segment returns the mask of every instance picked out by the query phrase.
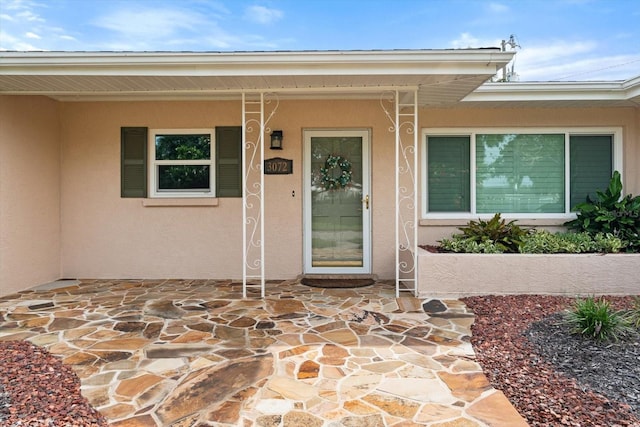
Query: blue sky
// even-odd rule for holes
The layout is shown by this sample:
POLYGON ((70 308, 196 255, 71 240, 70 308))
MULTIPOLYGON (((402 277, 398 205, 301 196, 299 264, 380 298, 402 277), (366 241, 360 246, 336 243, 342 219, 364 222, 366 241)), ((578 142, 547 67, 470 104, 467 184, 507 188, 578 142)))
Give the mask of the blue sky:
POLYGON ((518 43, 515 68, 521 81, 551 80, 564 81, 587 80, 622 80, 640 75, 640 0, 275 0, 0 0, 0 50, 107 51, 232 51, 398 49, 431 49, 497 47, 513 33, 518 43))

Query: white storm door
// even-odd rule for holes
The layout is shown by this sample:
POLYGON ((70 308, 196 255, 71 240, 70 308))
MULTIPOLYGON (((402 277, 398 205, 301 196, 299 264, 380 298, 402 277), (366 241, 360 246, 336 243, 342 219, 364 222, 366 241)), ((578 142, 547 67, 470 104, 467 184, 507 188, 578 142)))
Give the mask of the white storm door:
POLYGON ((318 274, 362 274, 371 273, 370 201, 369 180, 370 173, 369 154, 370 139, 368 130, 306 130, 304 134, 304 253, 305 273, 318 274))

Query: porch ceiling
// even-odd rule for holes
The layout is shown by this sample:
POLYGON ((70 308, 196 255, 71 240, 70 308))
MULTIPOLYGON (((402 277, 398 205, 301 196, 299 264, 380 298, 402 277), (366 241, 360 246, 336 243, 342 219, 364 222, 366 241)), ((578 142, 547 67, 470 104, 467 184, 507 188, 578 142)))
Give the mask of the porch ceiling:
POLYGON ((512 59, 513 53, 492 49, 446 50, 350 51, 197 53, 49 52, 0 52, 0 94, 42 95, 63 101, 97 100, 174 99, 237 99, 242 92, 278 92, 282 98, 372 98, 389 89, 418 89, 418 101, 420 106, 436 106, 453 105, 472 92, 512 59))

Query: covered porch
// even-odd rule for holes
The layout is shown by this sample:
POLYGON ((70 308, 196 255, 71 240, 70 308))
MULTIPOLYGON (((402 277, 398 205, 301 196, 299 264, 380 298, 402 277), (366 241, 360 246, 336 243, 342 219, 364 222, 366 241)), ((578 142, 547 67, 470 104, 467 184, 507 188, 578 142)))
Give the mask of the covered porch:
MULTIPOLYGON (((263 297, 268 279, 291 279, 308 272, 307 242, 311 240, 305 202, 310 198, 309 168, 304 137, 306 130, 366 131, 371 149, 362 159, 369 165, 362 177, 371 190, 362 196, 362 237, 362 259, 359 272, 394 280, 397 296, 403 289, 416 294, 416 251, 418 242, 419 178, 419 108, 454 106, 504 66, 514 54, 494 49, 404 51, 176 53, 3 53, 0 81, 6 115, 13 124, 5 138, 21 142, 11 147, 11 159, 30 159, 24 164, 14 162, 6 178, 30 187, 20 194, 6 193, 19 203, 12 204, 3 229, 13 229, 2 248, 8 261, 0 274, 9 292, 63 277, 135 278, 216 278, 213 273, 243 281, 243 295, 256 294, 248 289, 255 285, 263 297), (213 193, 200 197, 158 197, 150 191, 135 198, 122 198, 118 186, 127 179, 119 176, 121 130, 133 127, 169 130, 234 127, 242 129, 242 199, 213 193), (275 156, 267 144, 273 130, 284 131, 284 148, 277 155, 293 162, 292 175, 265 176, 264 161, 275 156), (26 241, 36 227, 46 244, 38 248, 26 241), (21 179, 20 173, 35 169, 48 179, 21 179), (25 268, 27 259, 36 259, 36 267, 25 268)), ((350 274, 347 265, 329 273, 350 274)), ((144 166, 142 171, 151 174, 153 168, 144 166)), ((148 179, 150 189, 156 183, 148 179)))

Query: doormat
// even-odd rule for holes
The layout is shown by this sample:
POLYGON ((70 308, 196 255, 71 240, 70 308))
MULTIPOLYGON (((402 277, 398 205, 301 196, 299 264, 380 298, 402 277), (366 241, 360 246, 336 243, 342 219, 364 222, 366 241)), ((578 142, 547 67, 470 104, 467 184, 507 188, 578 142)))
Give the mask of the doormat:
POLYGON ((371 279, 326 279, 306 278, 301 279, 301 284, 306 285, 311 287, 324 288, 356 288, 369 286, 375 283, 375 280, 371 279))

